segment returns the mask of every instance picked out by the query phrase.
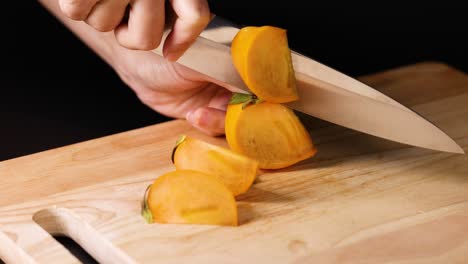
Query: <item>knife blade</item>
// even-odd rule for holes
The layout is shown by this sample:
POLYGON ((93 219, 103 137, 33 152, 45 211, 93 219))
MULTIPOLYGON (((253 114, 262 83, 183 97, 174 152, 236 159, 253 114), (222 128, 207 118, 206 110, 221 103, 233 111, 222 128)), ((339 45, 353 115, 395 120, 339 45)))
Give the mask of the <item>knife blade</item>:
MULTIPOLYGON (((463 149, 451 138, 439 128, 422 116, 384 94, 361 82, 334 69, 305 56, 291 49, 292 61, 296 76, 299 100, 285 104, 295 110, 335 124, 378 137, 408 145, 439 151, 455 153, 464 153, 463 149)), ((185 53, 177 62, 206 76, 207 80, 224 87, 234 92, 250 92, 233 65, 230 50, 230 42, 241 27, 215 15, 210 24, 185 53)), ((162 56, 161 45, 154 52, 162 56)), ((167 35, 167 31, 163 37, 163 43, 167 35)))

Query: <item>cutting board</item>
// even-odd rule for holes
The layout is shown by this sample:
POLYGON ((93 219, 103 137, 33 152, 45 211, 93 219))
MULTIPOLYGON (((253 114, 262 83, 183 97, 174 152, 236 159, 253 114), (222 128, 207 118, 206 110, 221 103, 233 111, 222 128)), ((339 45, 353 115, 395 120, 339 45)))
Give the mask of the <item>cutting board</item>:
MULTIPOLYGON (((286 169, 263 172, 248 192, 238 198, 239 227, 226 227, 194 225, 147 224, 140 215, 140 205, 144 190, 158 176, 174 169, 170 159, 172 147, 179 136, 185 134, 225 146, 224 137, 206 137, 181 120, 172 121, 6 161, 0 163, 0 256, 6 263, 75 263, 79 261, 51 235, 68 235, 100 263, 424 263, 466 263, 468 259, 468 159, 466 155, 438 152, 399 144, 340 127, 317 119, 300 116, 310 131, 318 150, 315 157, 286 169)), ((365 76, 360 79, 424 116, 442 129, 467 151, 468 147, 468 75, 446 65, 437 63, 422 63, 365 76)))

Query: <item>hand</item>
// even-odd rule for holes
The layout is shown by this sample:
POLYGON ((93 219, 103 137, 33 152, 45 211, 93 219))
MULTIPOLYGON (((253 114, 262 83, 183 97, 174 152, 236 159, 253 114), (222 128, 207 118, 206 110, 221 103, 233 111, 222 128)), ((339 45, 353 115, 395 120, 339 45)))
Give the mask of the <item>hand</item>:
POLYGON ((60 9, 65 15, 74 20, 83 21, 99 31, 105 32, 114 31, 117 42, 128 49, 147 50, 151 50, 157 48, 161 41, 164 30, 166 20, 171 16, 175 14, 176 18, 173 24, 172 30, 164 44, 163 51, 165 58, 171 61, 176 61, 194 41, 207 25, 211 18, 208 4, 206 0, 170 0, 172 11, 166 13, 165 0, 59 0, 60 9), (128 12, 128 22, 125 17, 127 16, 126 12, 128 12))
MULTIPOLYGON (((225 110, 231 94, 228 90, 205 81, 203 76, 179 64, 171 62, 149 51, 141 51, 125 48, 113 32, 103 33, 97 31, 85 24, 70 20, 63 14, 62 10, 66 10, 65 2, 82 3, 94 3, 93 8, 87 7, 91 11, 83 12, 86 16, 78 12, 71 12, 67 14, 77 19, 81 19, 93 24, 91 14, 96 12, 95 17, 101 12, 108 1, 117 2, 121 0, 102 0, 97 4, 98 0, 61 0, 61 8, 56 0, 38 0, 54 14, 71 30, 79 37, 114 69, 128 86, 133 89, 141 101, 159 113, 175 118, 186 118, 189 123, 207 134, 215 136, 224 134, 224 126, 225 110)), ((168 50, 180 51, 178 47, 186 47, 187 42, 182 41, 197 37, 190 29, 188 21, 195 21, 196 19, 182 20, 182 14, 187 14, 197 3, 203 6, 204 1, 192 0, 172 0, 172 5, 179 17, 175 24, 171 33, 172 37, 165 40, 171 48, 164 47, 167 55, 168 50), (182 12, 182 7, 187 8, 182 12)), ((130 33, 132 29, 132 15, 130 15, 128 34, 136 34, 141 37, 140 32, 130 33)), ((135 5, 147 0, 133 0, 131 4, 137 13, 135 5)), ((199 14, 200 9, 195 9, 195 13, 199 14)), ((202 27, 196 27, 200 32, 202 27)), ((155 3, 164 1, 154 0, 155 3)), ((110 12, 104 14, 114 14, 110 12)), ((141 44, 145 41, 136 43, 141 44)))
POLYGON ((142 102, 156 111, 168 116, 178 118, 186 118, 189 123, 206 134, 216 136, 224 134, 224 124, 227 104, 232 94, 231 92, 219 86, 205 81, 203 76, 198 73, 176 63, 172 63, 157 55, 151 52, 129 50, 120 46, 115 42, 112 56, 114 59, 111 64, 125 83, 133 89, 142 102))

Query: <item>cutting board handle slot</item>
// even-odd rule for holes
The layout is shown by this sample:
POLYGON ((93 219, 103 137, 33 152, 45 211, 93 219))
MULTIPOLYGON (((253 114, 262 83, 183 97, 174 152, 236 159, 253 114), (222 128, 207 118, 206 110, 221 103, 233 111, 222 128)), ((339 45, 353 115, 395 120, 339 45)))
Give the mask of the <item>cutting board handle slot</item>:
POLYGON ((33 220, 46 231, 53 236, 67 236, 79 245, 99 263, 136 263, 133 259, 105 238, 90 225, 84 221, 76 214, 72 210, 65 208, 50 208, 39 211, 33 215, 33 220))
POLYGON ((85 263, 90 263, 94 264, 94 263, 98 264, 100 262, 98 262, 91 256, 78 244, 72 239, 70 237, 63 235, 57 235, 52 237, 69 251, 73 256, 77 258, 80 262, 85 263))
POLYGON ((29 255, 21 248, 9 237, 5 233, 0 231, 0 263, 19 263, 17 262, 23 263, 34 264, 36 263, 30 255, 29 255))

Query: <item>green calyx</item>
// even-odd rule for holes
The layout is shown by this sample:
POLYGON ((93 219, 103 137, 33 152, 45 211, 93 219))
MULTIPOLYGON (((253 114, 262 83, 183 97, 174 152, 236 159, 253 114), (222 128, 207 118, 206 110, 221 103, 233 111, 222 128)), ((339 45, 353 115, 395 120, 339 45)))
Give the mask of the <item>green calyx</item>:
POLYGON ((256 95, 250 94, 238 93, 234 93, 229 102, 229 104, 233 105, 236 104, 244 104, 242 105, 242 109, 243 109, 249 105, 252 104, 257 104, 263 102, 263 100, 258 98, 256 95))
POLYGON ((174 164, 174 160, 175 154, 177 147, 185 141, 186 137, 186 135, 182 135, 176 142, 176 144, 173 149, 171 156, 172 163, 174 164))
POLYGON ((148 192, 151 187, 149 184, 145 191, 143 198, 143 200, 141 206, 141 214, 147 223, 151 224, 152 222, 153 224, 153 217, 148 204, 147 200, 147 196, 148 192))

